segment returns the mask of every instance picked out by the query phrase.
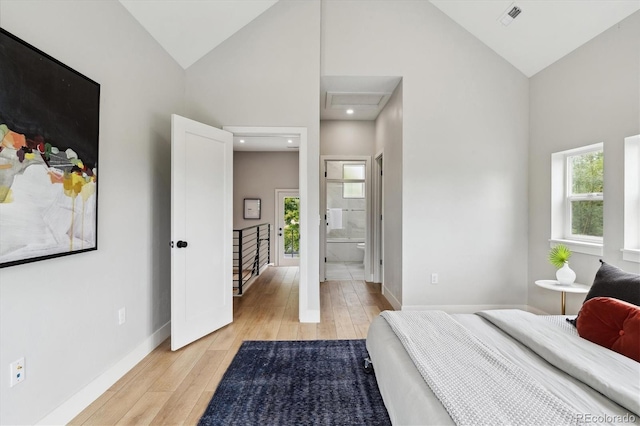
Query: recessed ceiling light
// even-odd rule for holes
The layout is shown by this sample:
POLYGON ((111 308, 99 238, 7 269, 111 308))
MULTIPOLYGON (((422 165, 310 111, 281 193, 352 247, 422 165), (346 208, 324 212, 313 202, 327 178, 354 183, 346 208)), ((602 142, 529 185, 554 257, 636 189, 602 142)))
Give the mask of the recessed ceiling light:
POLYGON ((293 143, 293 142, 290 138, 288 141, 289 144, 293 143))
POLYGON ((346 110, 346 113, 351 115, 352 113, 353 115, 354 111, 353 109, 350 109, 346 110))
POLYGON ((242 139, 238 141, 241 143, 245 143, 245 140, 242 139))

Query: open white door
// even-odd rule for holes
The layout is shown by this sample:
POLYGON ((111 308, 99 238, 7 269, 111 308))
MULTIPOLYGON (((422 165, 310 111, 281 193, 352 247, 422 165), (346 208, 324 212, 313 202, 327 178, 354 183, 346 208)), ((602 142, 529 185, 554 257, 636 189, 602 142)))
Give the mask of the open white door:
POLYGON ((230 323, 233 319, 232 296, 232 245, 233 139, 231 133, 176 115, 172 115, 171 243, 172 247, 171 264, 171 349, 176 350, 230 323))

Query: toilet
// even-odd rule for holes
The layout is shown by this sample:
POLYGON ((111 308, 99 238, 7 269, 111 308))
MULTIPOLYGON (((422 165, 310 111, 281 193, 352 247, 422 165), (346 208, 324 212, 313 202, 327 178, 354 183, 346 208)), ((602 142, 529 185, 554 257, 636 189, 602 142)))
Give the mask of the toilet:
POLYGON ((364 242, 362 243, 357 243, 356 245, 357 249, 361 250, 361 256, 362 257, 358 256, 360 261, 364 262, 365 250, 365 244, 364 242))

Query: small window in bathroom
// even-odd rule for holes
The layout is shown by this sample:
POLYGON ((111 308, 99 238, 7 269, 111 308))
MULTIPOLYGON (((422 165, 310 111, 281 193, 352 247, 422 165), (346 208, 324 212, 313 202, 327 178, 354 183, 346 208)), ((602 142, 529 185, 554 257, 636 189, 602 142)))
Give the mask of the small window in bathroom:
POLYGON ((365 164, 343 164, 343 179, 348 180, 365 180, 365 164))
POLYGON ((342 177, 345 182, 343 184, 343 198, 349 199, 358 198, 365 198, 365 182, 346 182, 349 181, 365 181, 365 164, 343 164, 343 175, 342 177))

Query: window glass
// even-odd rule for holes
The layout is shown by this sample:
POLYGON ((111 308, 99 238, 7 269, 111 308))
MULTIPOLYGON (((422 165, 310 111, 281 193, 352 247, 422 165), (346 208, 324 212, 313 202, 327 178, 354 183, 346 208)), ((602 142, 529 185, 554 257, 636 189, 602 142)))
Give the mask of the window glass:
POLYGON ((343 178, 351 180, 365 180, 365 164, 345 164, 343 167, 343 178))
POLYGON ((593 152, 580 155, 570 156, 569 159, 571 178, 571 190, 572 194, 591 194, 603 192, 603 151, 593 152))
POLYGON ((343 185, 343 198, 365 198, 365 183, 346 183, 346 181, 343 185))
POLYGON ((567 157, 569 184, 569 191, 568 198, 570 209, 570 217, 571 235, 577 236, 598 237, 603 237, 603 151, 599 150, 584 153, 567 157))
POLYGON ((578 235, 598 237, 603 237, 603 201, 571 201, 571 219, 572 235, 578 235))

